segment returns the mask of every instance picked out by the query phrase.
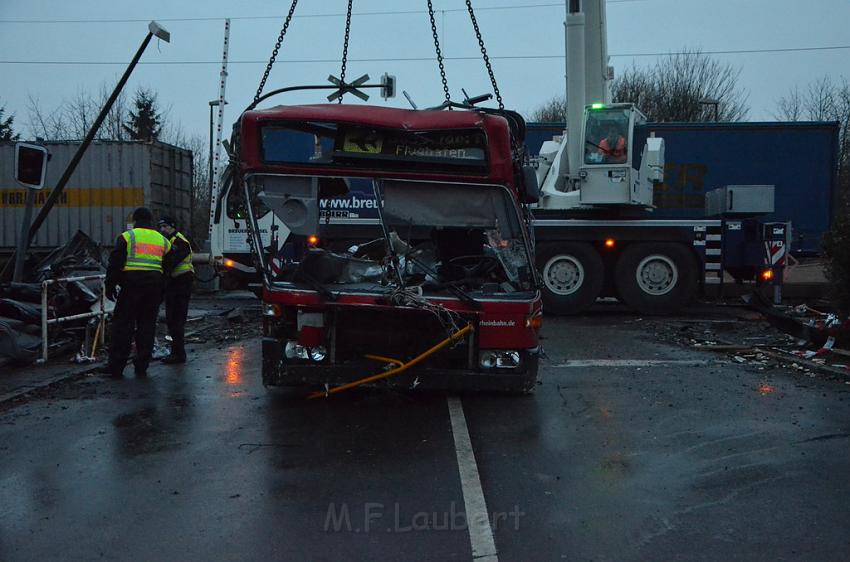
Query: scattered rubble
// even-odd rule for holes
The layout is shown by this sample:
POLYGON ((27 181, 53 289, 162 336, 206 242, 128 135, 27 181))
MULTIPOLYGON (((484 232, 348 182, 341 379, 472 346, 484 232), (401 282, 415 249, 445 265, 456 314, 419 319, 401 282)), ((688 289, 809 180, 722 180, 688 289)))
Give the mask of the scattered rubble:
POLYGON ((804 374, 812 376, 817 372, 850 380, 850 351, 839 348, 837 342, 846 341, 846 326, 841 324, 835 315, 816 311, 804 305, 796 307, 775 307, 762 311, 743 309, 731 311, 731 317, 718 319, 654 319, 649 321, 658 338, 695 349, 729 354, 729 360, 752 367, 755 371, 767 371, 780 367, 788 367, 804 374))
MULTIPOLYGON (((79 231, 69 242, 53 251, 37 263, 28 263, 24 283, 0 283, 0 365, 29 365, 37 359, 41 347, 42 283, 47 280, 104 274, 107 260, 102 248, 85 234, 79 231)), ((219 307, 191 312, 187 325, 187 343, 200 344, 210 342, 218 343, 238 340, 259 334, 259 306, 231 306, 224 311, 219 307)), ((100 343, 101 332, 109 328, 97 318, 85 318, 56 324, 49 326, 49 352, 51 357, 62 357, 78 364, 91 363, 101 358, 106 350, 100 343)), ((47 289, 47 313, 49 318, 63 317, 88 312, 100 304, 100 280, 78 281, 51 283, 47 289)), ((154 357, 165 356, 171 347, 164 337, 168 330, 161 324, 154 357)), ((107 301, 107 312, 114 305, 107 301)))
MULTIPOLYGON (((29 364, 35 360, 41 345, 42 285, 44 281, 71 277, 97 275, 105 272, 105 260, 102 249, 86 234, 79 231, 64 245, 51 252, 37 263, 28 263, 24 283, 5 283, 0 286, 0 364, 29 364)), ((92 306, 99 302, 99 281, 84 281, 61 282, 50 284, 47 289, 47 313, 50 318, 65 317, 90 311, 92 306)), ((98 324, 97 319, 81 319, 50 326, 50 348, 55 351, 78 348, 81 341, 91 342, 90 334, 98 324)), ((81 356, 88 356, 87 350, 81 350, 81 356)))

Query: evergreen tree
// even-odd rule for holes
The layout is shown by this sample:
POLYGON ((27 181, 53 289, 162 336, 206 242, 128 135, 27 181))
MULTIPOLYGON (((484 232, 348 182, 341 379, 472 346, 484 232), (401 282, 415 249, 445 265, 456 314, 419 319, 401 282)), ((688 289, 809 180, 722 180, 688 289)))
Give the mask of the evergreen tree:
POLYGON ((0 106, 0 141, 15 141, 19 139, 19 135, 15 133, 13 128, 14 120, 14 115, 10 115, 4 120, 5 106, 0 106))
POLYGON ((132 140, 139 140, 150 141, 157 140, 161 132, 162 122, 162 117, 158 110, 157 103, 157 97, 155 93, 144 88, 140 88, 136 90, 132 104, 135 109, 128 112, 129 118, 124 125, 124 129, 132 140))

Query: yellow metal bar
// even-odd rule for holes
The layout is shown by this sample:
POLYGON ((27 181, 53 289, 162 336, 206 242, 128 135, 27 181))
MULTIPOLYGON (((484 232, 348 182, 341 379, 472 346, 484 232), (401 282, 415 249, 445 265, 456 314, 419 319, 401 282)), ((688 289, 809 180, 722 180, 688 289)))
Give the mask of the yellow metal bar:
POLYGON ((96 354, 97 346, 103 326, 105 318, 105 316, 102 316, 97 326, 93 341, 90 357, 96 358, 96 354))
POLYGON ((400 360, 382 356, 370 354, 363 355, 365 358, 383 362, 385 363, 399 365, 397 366, 402 366, 404 363, 400 360))
POLYGON ((323 391, 317 391, 308 395, 308 399, 312 399, 324 397, 378 380, 398 374, 414 366, 433 354, 447 346, 473 330, 471 323, 464 327, 411 360, 387 371, 373 375, 323 391))

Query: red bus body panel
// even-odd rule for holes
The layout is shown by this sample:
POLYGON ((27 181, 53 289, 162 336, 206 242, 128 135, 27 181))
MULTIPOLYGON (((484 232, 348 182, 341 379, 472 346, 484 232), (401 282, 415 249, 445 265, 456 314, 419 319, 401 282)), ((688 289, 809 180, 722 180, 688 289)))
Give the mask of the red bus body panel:
MULTIPOLYGON (((471 310, 460 301, 454 299, 428 298, 430 302, 438 303, 450 310, 475 315, 478 319, 478 339, 481 349, 527 349, 536 348, 539 344, 537 330, 531 328, 526 324, 530 317, 541 313, 542 303, 538 292, 530 301, 480 300, 481 310, 471 310)), ((333 302, 326 301, 317 292, 307 289, 264 289, 263 302, 277 304, 282 307, 293 306, 317 312, 329 307, 344 306, 390 307, 382 302, 386 297, 371 295, 339 294, 333 302)))

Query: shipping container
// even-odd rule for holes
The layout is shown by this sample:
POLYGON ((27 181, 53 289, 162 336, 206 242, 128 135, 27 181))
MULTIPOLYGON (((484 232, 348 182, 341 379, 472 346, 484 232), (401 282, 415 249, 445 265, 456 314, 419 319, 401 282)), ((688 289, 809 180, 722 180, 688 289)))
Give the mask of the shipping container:
MULTIPOLYGON (((653 218, 697 219, 705 217, 705 193, 721 186, 754 184, 775 186, 775 212, 765 217, 766 221, 791 221, 793 232, 793 250, 798 253, 818 253, 820 249, 822 234, 830 228, 837 189, 838 124, 831 122, 769 122, 743 123, 651 123, 636 129, 634 146, 642 146, 650 132, 665 139, 665 180, 655 188, 653 218)), ((529 123, 527 142, 531 155, 536 155, 544 141, 563 133, 564 123, 529 123)))
MULTIPOLYGON (((134 209, 142 205, 150 207, 156 216, 166 214, 174 217, 183 231, 191 231, 192 152, 166 143, 133 141, 103 141, 92 143, 79 163, 58 201, 50 212, 31 245, 32 249, 45 249, 58 246, 69 240, 79 229, 104 247, 111 247, 118 235, 125 230, 134 209)), ((14 180, 14 143, 0 143, 0 252, 7 253, 15 249, 25 208, 26 190, 14 180)), ((80 142, 45 142, 44 146, 51 152, 45 188, 37 193, 34 217, 63 173, 79 146, 80 142)), ((207 210, 199 210, 204 216, 207 210)))

